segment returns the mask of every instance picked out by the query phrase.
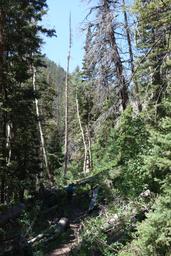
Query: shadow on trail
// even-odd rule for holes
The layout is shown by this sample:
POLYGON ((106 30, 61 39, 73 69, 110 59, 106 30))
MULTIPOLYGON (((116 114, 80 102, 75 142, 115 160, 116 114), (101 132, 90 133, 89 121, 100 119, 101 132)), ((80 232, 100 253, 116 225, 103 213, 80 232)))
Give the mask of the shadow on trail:
POLYGON ((86 218, 88 214, 88 210, 91 199, 91 197, 87 191, 82 193, 78 192, 74 192, 70 197, 66 189, 61 190, 50 191, 46 191, 42 194, 43 204, 41 213, 39 217, 35 223, 33 228, 33 232, 37 235, 37 234, 51 226, 56 224, 61 218, 65 218, 68 220, 68 224, 64 228, 60 234, 52 236, 52 239, 43 241, 34 247, 34 251, 33 256, 38 252, 40 253, 37 255, 47 255, 51 256, 62 255, 69 255, 74 247, 78 246, 79 242, 79 235, 81 228, 81 222, 86 218))
MULTIPOLYGON (((32 198, 25 200, 25 208, 24 213, 26 217, 22 216, 20 218, 13 220, 13 223, 23 221, 27 221, 28 225, 20 225, 20 230, 17 226, 18 234, 15 240, 11 238, 9 243, 4 244, 3 250, 1 250, 0 256, 8 255, 17 256, 43 256, 70 255, 72 249, 78 246, 80 242, 80 238, 79 236, 82 225, 82 221, 90 215, 90 206, 93 202, 94 189, 90 185, 87 189, 83 188, 81 183, 81 187, 78 185, 76 189, 72 190, 64 188, 59 189, 51 188, 45 188, 34 194, 32 198), (7 254, 4 253, 8 250, 7 254)), ((94 215, 98 214, 98 209, 97 212, 92 207, 94 215)), ((7 228, 7 235, 9 232, 7 228)), ((13 233, 16 233, 15 229, 13 233)), ((14 229, 13 226, 9 225, 14 229)))

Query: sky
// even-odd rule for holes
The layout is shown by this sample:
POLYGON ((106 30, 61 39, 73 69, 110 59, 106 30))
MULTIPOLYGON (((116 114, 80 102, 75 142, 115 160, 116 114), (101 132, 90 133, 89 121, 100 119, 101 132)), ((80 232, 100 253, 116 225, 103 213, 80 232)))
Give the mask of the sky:
POLYGON ((42 48, 43 53, 45 53, 47 57, 55 62, 61 66, 66 70, 66 66, 68 50, 69 38, 69 16, 71 11, 72 21, 72 47, 70 67, 71 73, 78 65, 81 67, 82 60, 84 51, 83 49, 84 45, 85 35, 81 29, 83 26, 83 21, 88 12, 88 8, 85 3, 80 0, 47 0, 47 2, 49 9, 48 13, 45 18, 44 16, 43 23, 47 28, 54 28, 57 34, 57 38, 44 38, 45 43, 42 48))

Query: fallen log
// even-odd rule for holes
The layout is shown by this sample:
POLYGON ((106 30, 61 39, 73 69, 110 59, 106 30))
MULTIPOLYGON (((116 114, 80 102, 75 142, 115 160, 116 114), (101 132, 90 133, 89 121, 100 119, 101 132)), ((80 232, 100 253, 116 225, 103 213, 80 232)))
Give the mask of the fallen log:
POLYGON ((25 208, 25 205, 21 203, 16 206, 14 206, 1 213, 0 214, 0 225, 4 225, 5 224, 9 221, 14 219, 19 218, 25 208))
POLYGON ((39 242, 43 239, 44 243, 45 242, 52 240, 58 235, 66 230, 69 226, 69 220, 66 218, 64 217, 60 219, 58 223, 53 225, 48 229, 46 230, 42 233, 33 238, 28 241, 28 244, 32 244, 32 245, 37 242, 39 242))
MULTIPOLYGON (((113 169, 114 167, 112 166, 110 167, 109 168, 107 167, 106 169, 102 169, 102 170, 95 174, 82 179, 76 180, 75 182, 75 186, 81 186, 87 184, 87 183, 91 185, 93 184, 95 185, 97 184, 97 180, 100 178, 106 177, 109 176, 110 178, 111 173, 110 175, 111 169, 113 173, 113 169)), ((119 168, 116 168, 115 173, 113 179, 118 178, 118 177, 120 174, 120 170, 117 169, 119 168)))

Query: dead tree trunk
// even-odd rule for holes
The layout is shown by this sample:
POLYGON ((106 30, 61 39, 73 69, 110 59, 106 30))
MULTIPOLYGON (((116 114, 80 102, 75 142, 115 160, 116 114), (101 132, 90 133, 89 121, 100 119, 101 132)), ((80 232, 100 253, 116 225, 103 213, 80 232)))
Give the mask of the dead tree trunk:
POLYGON ((125 110, 127 106, 129 99, 128 93, 127 82, 124 75, 124 71, 121 58, 119 52, 115 36, 115 33, 112 28, 111 30, 110 37, 110 43, 113 49, 113 61, 115 65, 116 69, 116 76, 119 83, 119 92, 121 100, 121 105, 123 110, 125 110))
POLYGON ((69 227, 69 220, 66 218, 64 217, 60 219, 59 222, 54 225, 53 225, 48 229, 43 232, 45 233, 42 233, 33 238, 29 240, 28 239, 28 244, 32 244, 33 246, 37 241, 37 243, 41 241, 42 240, 43 240, 45 244, 46 243, 57 238, 57 237, 69 227))
POLYGON ((65 137, 64 154, 64 176, 66 176, 68 165, 68 91, 69 75, 70 60, 71 54, 71 48, 72 44, 71 39, 71 16, 70 14, 69 25, 69 49, 67 59, 67 69, 65 83, 65 137))
MULTIPOLYGON (((43 132, 40 118, 39 103, 37 98, 35 97, 36 116, 37 116, 39 132, 40 134, 40 138, 42 149, 43 156, 44 160, 45 167, 47 174, 49 180, 52 185, 52 175, 51 175, 49 167, 47 154, 45 144, 44 136, 43 132)), ((36 70, 34 66, 33 68, 33 81, 32 79, 33 87, 33 91, 36 92, 36 70)))
POLYGON ((92 165, 92 161, 91 146, 91 138, 90 134, 89 125, 86 125, 86 141, 88 150, 86 162, 86 172, 89 172, 91 169, 92 165))
MULTIPOLYGON (((135 71, 134 60, 133 52, 132 48, 131 37, 129 28, 128 19, 127 13, 125 7, 125 0, 122 0, 123 8, 124 19, 125 25, 126 34, 128 46, 129 54, 130 58, 130 62, 132 75, 133 75, 135 71)), ((135 78, 134 80, 134 85, 133 96, 135 99, 138 110, 140 112, 142 111, 142 107, 139 96, 139 87, 137 82, 135 78)))
POLYGON ((105 15, 109 15, 111 17, 109 21, 108 22, 109 29, 108 30, 108 37, 109 43, 113 51, 112 50, 111 57, 113 62, 115 66, 116 72, 116 76, 118 83, 119 93, 121 104, 122 110, 125 110, 127 106, 129 100, 128 91, 128 87, 124 72, 124 69, 119 51, 115 35, 115 32, 113 24, 113 14, 111 13, 110 6, 110 1, 108 0, 104 0, 103 3, 103 7, 105 10, 105 15))
POLYGON ((84 132, 83 127, 81 121, 80 113, 79 108, 79 104, 77 94, 76 92, 76 102, 77 116, 81 132, 83 142, 84 148, 84 156, 83 171, 85 175, 86 173, 86 164, 88 152, 88 150, 87 146, 84 132))
POLYGON ((12 129, 13 125, 11 121, 8 121, 6 125, 6 149, 8 150, 8 154, 6 158, 7 167, 8 166, 9 166, 11 162, 11 153, 12 155, 11 149, 11 145, 12 133, 12 129))

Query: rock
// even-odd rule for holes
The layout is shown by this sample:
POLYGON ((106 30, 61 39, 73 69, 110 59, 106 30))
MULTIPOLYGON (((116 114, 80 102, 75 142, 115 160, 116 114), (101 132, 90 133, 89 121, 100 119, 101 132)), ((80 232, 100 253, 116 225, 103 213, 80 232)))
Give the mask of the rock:
POLYGON ((118 223, 119 220, 119 216, 116 214, 114 214, 110 220, 109 219, 108 223, 113 225, 117 223, 118 223))
POLYGON ((145 198, 149 198, 154 194, 148 189, 144 191, 140 194, 140 197, 145 198))
POLYGON ((63 230, 66 230, 69 226, 69 222, 68 218, 63 217, 63 218, 60 219, 58 223, 58 225, 60 225, 63 230))

